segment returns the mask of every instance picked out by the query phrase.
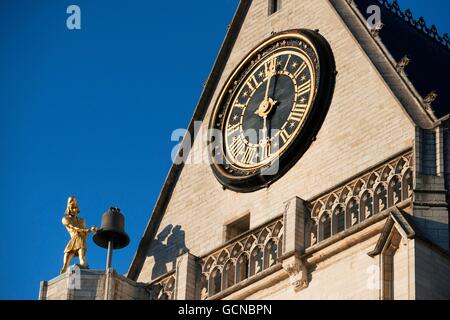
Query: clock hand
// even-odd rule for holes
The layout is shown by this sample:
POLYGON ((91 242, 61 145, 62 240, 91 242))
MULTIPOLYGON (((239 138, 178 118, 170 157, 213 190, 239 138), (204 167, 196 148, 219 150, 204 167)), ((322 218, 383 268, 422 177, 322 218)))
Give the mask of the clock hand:
POLYGON ((268 96, 270 85, 271 80, 272 76, 271 74, 268 79, 265 92, 264 101, 268 101, 269 97, 268 96))
POLYGON ((268 136, 267 123, 267 116, 266 114, 263 118, 263 141, 266 141, 268 136))
POLYGON ((277 59, 275 58, 266 63, 265 70, 267 81, 264 99, 262 101, 260 105, 255 112, 255 114, 257 114, 262 117, 265 117, 270 112, 272 108, 277 102, 273 100, 273 99, 269 97, 269 93, 271 81, 272 79, 276 74, 277 59))
POLYGON ((256 114, 263 118, 263 134, 262 143, 266 145, 268 144, 270 139, 269 136, 267 124, 267 119, 268 115, 277 102, 270 98, 269 97, 270 84, 272 79, 276 74, 277 59, 275 58, 268 62, 265 66, 265 70, 267 79, 265 94, 264 98, 260 105, 257 109, 255 113, 256 114))
POLYGON ((265 159, 265 158, 270 156, 270 146, 271 142, 269 137, 268 139, 267 119, 267 115, 266 114, 263 118, 263 137, 260 142, 261 150, 261 159, 265 159))
POLYGON ((268 102, 269 96, 268 97, 270 86, 271 80, 274 75, 276 75, 276 71, 277 59, 275 58, 270 61, 268 67, 266 64, 266 75, 268 79, 265 94, 265 96, 264 100, 268 102))

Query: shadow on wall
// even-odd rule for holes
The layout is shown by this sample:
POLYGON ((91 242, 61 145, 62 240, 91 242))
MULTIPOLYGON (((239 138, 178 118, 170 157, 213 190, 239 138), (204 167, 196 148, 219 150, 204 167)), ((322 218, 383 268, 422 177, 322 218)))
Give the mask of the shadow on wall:
POLYGON ((407 218, 409 223, 410 223, 416 234, 425 239, 438 246, 442 249, 447 252, 449 251, 450 242, 449 237, 450 237, 449 232, 450 233, 448 224, 421 217, 408 215, 407 218))
POLYGON ((180 225, 173 226, 172 224, 168 224, 157 236, 153 241, 151 251, 153 255, 155 263, 152 272, 152 280, 163 275, 169 271, 166 265, 170 264, 170 270, 175 269, 177 256, 189 251, 186 246, 185 241, 185 233, 180 225))

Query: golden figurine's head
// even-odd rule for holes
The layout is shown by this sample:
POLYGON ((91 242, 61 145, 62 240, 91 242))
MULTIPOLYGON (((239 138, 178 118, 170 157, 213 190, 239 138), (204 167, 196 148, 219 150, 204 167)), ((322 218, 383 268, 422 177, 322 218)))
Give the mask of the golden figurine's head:
POLYGON ((80 212, 80 209, 78 207, 77 201, 75 196, 72 196, 68 198, 67 203, 67 207, 65 211, 65 214, 75 215, 80 212))

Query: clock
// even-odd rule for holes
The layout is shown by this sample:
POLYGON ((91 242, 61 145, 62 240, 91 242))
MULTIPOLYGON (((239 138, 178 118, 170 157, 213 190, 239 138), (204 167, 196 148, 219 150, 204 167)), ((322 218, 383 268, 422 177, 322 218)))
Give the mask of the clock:
POLYGON ((220 93, 210 118, 208 142, 211 166, 215 176, 224 187, 239 192, 251 192, 270 185, 284 174, 298 161, 314 140, 324 120, 332 99, 336 74, 334 58, 330 47, 326 40, 316 31, 301 29, 275 34, 252 50, 239 64, 228 79, 220 93))

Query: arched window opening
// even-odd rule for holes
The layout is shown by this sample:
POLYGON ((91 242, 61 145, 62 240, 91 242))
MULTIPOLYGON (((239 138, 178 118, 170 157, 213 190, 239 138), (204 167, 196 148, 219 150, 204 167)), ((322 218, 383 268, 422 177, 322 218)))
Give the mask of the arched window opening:
POLYGON ((339 207, 336 207, 333 213, 333 224, 332 222, 333 230, 333 235, 341 232, 345 230, 345 217, 344 210, 342 206, 337 206, 339 207))
POLYGON ((277 245, 274 240, 269 240, 271 241, 268 241, 265 248, 264 257, 264 269, 268 268, 276 264, 277 263, 277 259, 278 253, 277 255, 278 250, 277 245))
POLYGON ((387 209, 387 192, 386 187, 383 185, 385 184, 381 184, 376 188, 374 198, 374 214, 376 214, 386 209, 387 209))
POLYGON ((401 202, 402 200, 402 191, 400 179, 396 176, 390 180, 388 188, 388 206, 390 207, 395 205, 401 202))
POLYGON ((405 200, 411 198, 413 193, 413 182, 412 173, 410 169, 407 169, 403 175, 402 186, 402 196, 403 200, 405 200))
POLYGON ((223 277, 223 288, 226 289, 234 285, 235 283, 235 267, 233 261, 231 261, 231 260, 227 262, 224 268, 223 277))
POLYGON ((259 246, 255 248, 251 254, 250 261, 250 276, 252 276, 262 271, 263 269, 263 253, 260 247, 259 246))
POLYGON ((373 216, 373 198, 370 192, 366 191, 362 196, 361 198, 360 211, 360 220, 363 221, 373 216))
POLYGON ((323 213, 320 219, 319 224, 319 241, 325 240, 331 236, 331 219, 328 213, 323 213))
POLYGON ((359 205, 357 201, 353 198, 348 202, 346 212, 346 228, 349 228, 359 223, 359 205))
POLYGON ((236 283, 238 283, 248 278, 249 274, 249 266, 248 257, 244 254, 243 254, 238 258, 236 268, 236 283))
POLYGON ((211 295, 214 295, 220 292, 221 291, 222 275, 219 269, 214 269, 211 274, 209 284, 209 291, 211 295))

